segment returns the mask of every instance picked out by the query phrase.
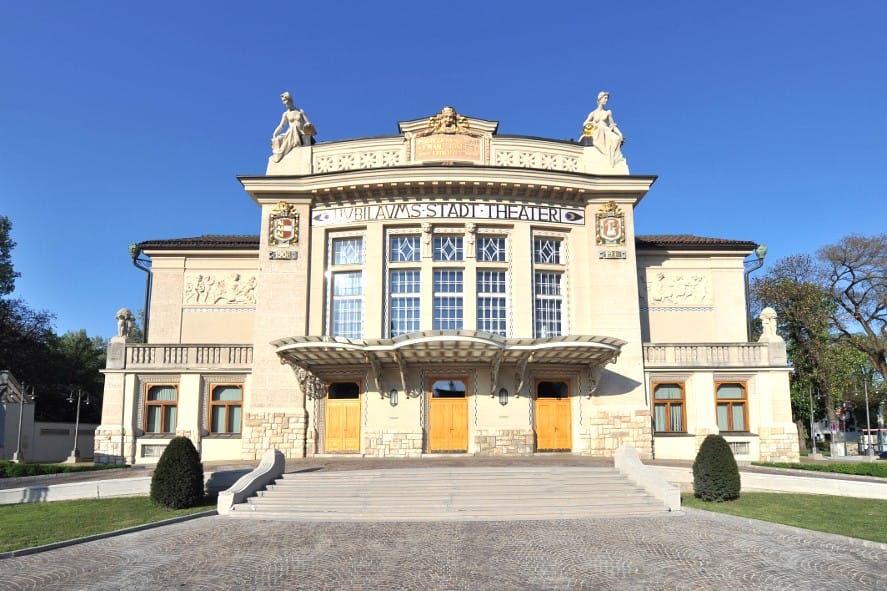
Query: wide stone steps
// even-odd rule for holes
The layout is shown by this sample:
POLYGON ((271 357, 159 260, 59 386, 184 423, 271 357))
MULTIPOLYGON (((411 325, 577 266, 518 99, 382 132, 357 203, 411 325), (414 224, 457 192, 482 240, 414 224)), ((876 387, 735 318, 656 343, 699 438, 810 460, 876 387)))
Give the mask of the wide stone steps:
POLYGON ((664 513, 666 507, 610 468, 566 467, 469 467, 465 468, 430 468, 288 473, 247 502, 234 507, 231 517, 283 520, 376 521, 474 520, 513 520, 558 519, 664 513))

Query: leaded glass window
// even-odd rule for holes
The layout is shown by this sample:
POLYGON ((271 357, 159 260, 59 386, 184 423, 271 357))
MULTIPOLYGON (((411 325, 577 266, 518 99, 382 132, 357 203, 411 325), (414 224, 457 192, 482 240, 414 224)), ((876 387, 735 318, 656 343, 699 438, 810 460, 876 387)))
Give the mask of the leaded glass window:
POLYGON ((477 272, 477 329, 506 337, 506 272, 497 270, 483 270, 477 272))
POLYGON ((433 330, 458 330, 463 328, 463 271, 455 269, 442 269, 434 271, 433 280, 433 330))
POLYGON ((433 261, 463 261, 463 235, 438 235, 433 237, 433 261))
POLYGON ((556 272, 536 272, 534 284, 535 302, 534 310, 535 320, 535 337, 540 338, 562 335, 562 294, 561 290, 562 278, 562 273, 556 272))
POLYGON ((562 264, 562 240, 555 238, 536 238, 534 241, 534 262, 541 264, 562 264))
POLYGON ((392 337, 411 332, 419 331, 420 327, 420 270, 392 270, 390 274, 390 336, 392 337))
POLYGON ((347 238, 341 238, 333 240, 333 250, 332 265, 361 264, 363 261, 363 241, 361 237, 351 237, 347 238))
POLYGON ((333 274, 332 303, 332 336, 356 339, 362 338, 362 322, 363 292, 362 271, 354 272, 341 272, 333 274))
POLYGON ((389 260, 392 262, 415 262, 420 260, 420 239, 418 235, 395 235, 390 238, 389 260))
POLYGON ((506 241, 504 237, 480 236, 476 242, 476 258, 478 262, 501 262, 506 261, 506 241))

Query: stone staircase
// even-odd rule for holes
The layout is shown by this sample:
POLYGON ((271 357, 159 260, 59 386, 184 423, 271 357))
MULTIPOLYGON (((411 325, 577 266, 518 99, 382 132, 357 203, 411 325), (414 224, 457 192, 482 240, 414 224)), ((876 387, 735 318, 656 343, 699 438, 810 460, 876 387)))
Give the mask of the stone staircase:
POLYGON ((233 507, 230 517, 284 520, 371 521, 508 520, 558 519, 655 514, 667 512, 666 506, 635 486, 613 468, 597 467, 524 467, 430 467, 426 468, 299 472, 286 474, 257 495, 233 507))

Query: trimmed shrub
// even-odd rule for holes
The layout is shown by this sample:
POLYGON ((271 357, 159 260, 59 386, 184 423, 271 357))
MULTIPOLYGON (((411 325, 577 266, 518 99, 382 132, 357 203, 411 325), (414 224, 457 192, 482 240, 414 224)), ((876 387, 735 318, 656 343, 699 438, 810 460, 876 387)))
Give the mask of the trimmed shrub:
POLYGON ((172 509, 181 509, 195 506, 201 502, 204 496, 204 484, 203 467, 196 449, 190 439, 183 437, 177 437, 172 439, 164 451, 153 473, 150 490, 150 496, 153 502, 160 506, 172 509))
POLYGON ((694 496, 702 500, 722 502, 739 498, 741 485, 738 467, 729 445, 721 435, 708 435, 704 440, 697 454, 693 465, 694 487, 694 496))

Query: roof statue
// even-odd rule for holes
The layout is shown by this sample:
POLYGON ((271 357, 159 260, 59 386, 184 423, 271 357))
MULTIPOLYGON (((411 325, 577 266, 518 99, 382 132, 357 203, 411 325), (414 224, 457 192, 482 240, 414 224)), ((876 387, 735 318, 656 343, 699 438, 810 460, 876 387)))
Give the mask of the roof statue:
POLYGON ((132 337, 133 330, 135 322, 135 318, 132 312, 127 308, 121 308, 116 312, 115 317, 117 321, 117 336, 127 338, 132 337))
POLYGON ((287 109, 283 114, 279 124, 272 134, 271 144, 272 148, 271 160, 275 163, 279 161, 296 146, 310 145, 316 133, 314 125, 309 121, 304 111, 295 107, 291 94, 287 91, 280 95, 281 100, 287 109))
POLYGON ((609 93, 605 91, 600 91, 597 98, 597 108, 590 113, 584 122, 580 141, 590 142, 601 154, 608 157, 610 166, 614 166, 619 162, 625 160, 620 148, 626 139, 616 125, 612 115, 612 111, 606 109, 609 93))

